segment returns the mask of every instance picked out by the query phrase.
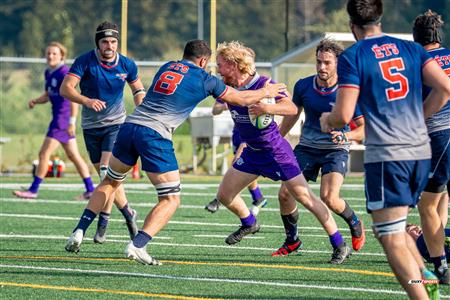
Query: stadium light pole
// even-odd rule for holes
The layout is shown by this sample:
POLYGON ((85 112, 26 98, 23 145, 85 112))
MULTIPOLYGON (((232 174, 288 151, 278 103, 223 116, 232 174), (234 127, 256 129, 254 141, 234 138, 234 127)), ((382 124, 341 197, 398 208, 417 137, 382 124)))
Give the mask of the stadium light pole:
POLYGON ((203 0, 197 0, 197 39, 202 40, 204 39, 204 17, 203 4, 203 0))
POLYGON ((216 53, 216 0, 211 0, 211 4, 210 23, 210 44, 212 52, 211 63, 211 72, 212 74, 216 74, 216 61, 215 57, 216 53))
POLYGON ((127 55, 127 24, 128 4, 128 0, 122 0, 121 5, 121 52, 123 55, 127 55))

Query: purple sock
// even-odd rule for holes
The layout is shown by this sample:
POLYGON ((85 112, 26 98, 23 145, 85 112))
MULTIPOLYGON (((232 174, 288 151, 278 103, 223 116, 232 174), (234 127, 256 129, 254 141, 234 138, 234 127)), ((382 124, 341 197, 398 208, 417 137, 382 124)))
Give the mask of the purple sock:
POLYGON ((245 218, 241 218, 240 221, 241 219, 242 226, 247 227, 249 227, 255 224, 256 223, 256 219, 253 215, 253 214, 249 213, 251 214, 249 216, 245 218))
POLYGON ((263 196, 261 190, 260 191, 259 186, 258 186, 253 190, 252 191, 249 187, 249 193, 250 191, 253 200, 255 201, 260 199, 264 197, 263 196))
POLYGON ((85 186, 86 192, 92 192, 94 191, 94 187, 93 183, 91 179, 91 177, 86 177, 88 178, 83 178, 83 181, 85 186))
POLYGON ((87 229, 91 224, 94 220, 96 216, 96 214, 92 211, 88 209, 85 209, 81 217, 77 226, 74 230, 74 231, 78 229, 82 229, 83 233, 84 235, 87 229))
POLYGON ((139 230, 137 235, 134 237, 133 241, 133 245, 138 248, 142 248, 143 247, 151 240, 152 240, 152 237, 143 231, 141 230, 139 230))
POLYGON ((118 210, 122 213, 122 214, 124 217, 126 221, 131 222, 131 221, 133 217, 131 210, 128 205, 128 203, 122 208, 118 210))
POLYGON ((329 235, 329 239, 331 244, 333 248, 334 249, 339 248, 344 242, 344 240, 342 236, 339 231, 335 231, 337 232, 330 236, 329 235))
POLYGON ((33 193, 37 193, 39 189, 39 186, 43 180, 43 179, 36 176, 34 176, 34 179, 29 189, 29 191, 33 193))
POLYGON ((107 227, 109 221, 110 215, 109 213, 101 212, 100 211, 98 223, 98 227, 107 227))

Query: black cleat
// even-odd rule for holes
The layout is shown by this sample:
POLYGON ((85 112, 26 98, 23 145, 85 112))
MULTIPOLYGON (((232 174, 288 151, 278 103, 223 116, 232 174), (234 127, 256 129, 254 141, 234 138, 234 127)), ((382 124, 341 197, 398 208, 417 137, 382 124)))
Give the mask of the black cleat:
POLYGON ((449 285, 450 283, 450 273, 449 269, 446 269, 442 272, 438 272, 440 271, 435 272, 435 273, 439 280, 439 284, 449 285))
POLYGON ((229 235, 225 240, 225 241, 228 245, 232 245, 237 243, 241 241, 243 237, 249 234, 254 234, 260 230, 260 225, 256 222, 251 226, 242 226, 236 231, 229 235))
POLYGON ((96 234, 95 234, 93 239, 94 243, 103 244, 106 240, 106 230, 107 226, 98 226, 97 229, 96 234))
POLYGON ((332 256, 329 262, 329 263, 334 264, 341 264, 351 255, 352 251, 353 250, 344 243, 342 246, 335 249, 334 250, 332 254, 332 256))
POLYGON ((210 212, 213 213, 217 212, 219 209, 220 205, 220 201, 217 199, 215 199, 213 200, 205 206, 205 209, 210 212))

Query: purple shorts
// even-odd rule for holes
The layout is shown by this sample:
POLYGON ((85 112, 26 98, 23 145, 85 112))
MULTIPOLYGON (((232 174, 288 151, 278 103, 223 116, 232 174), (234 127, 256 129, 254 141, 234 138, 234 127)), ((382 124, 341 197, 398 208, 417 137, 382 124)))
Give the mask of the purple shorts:
POLYGON ((285 139, 282 139, 277 145, 270 149, 257 150, 252 148, 249 146, 245 147, 241 156, 233 165, 234 168, 242 172, 263 176, 271 179, 275 181, 281 180, 286 181, 302 173, 290 145, 285 139))
POLYGON ((48 131, 46 136, 51 138, 55 139, 61 143, 66 144, 70 141, 68 140, 75 138, 75 136, 70 136, 67 131, 67 129, 62 129, 49 126, 48 131))

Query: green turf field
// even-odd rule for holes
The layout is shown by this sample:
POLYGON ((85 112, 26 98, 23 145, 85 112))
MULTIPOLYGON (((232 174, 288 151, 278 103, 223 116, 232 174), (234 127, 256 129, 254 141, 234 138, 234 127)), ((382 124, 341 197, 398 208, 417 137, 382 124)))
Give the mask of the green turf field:
MULTIPOLYGON (((331 255, 331 248, 327 236, 315 219, 300 206, 299 234, 305 246, 300 254, 283 257, 271 257, 271 253, 283 243, 284 235, 276 198, 278 185, 268 181, 263 181, 262 190, 269 201, 269 206, 262 210, 258 218, 262 227, 258 234, 246 238, 236 246, 227 246, 224 241, 227 235, 237 229, 239 221, 223 207, 215 214, 206 213, 203 206, 214 198, 219 179, 183 177, 182 205, 166 228, 152 241, 148 248, 149 252, 164 264, 160 266, 144 266, 124 258, 124 249, 129 240, 123 220, 117 209, 113 210, 108 231, 108 242, 102 245, 93 244, 92 238, 95 232, 96 222, 89 228, 78 256, 64 251, 65 242, 75 225, 86 203, 72 200, 84 190, 78 179, 48 180, 42 185, 38 200, 28 201, 14 198, 11 194, 12 190, 29 184, 30 178, 2 178, 0 187, 1 218, 0 237, 0 291, 1 299, 268 299, 406 299, 406 295, 393 276, 380 247, 370 232, 370 216, 366 214, 362 179, 348 178, 341 194, 362 217, 366 225, 367 243, 361 251, 353 254, 345 264, 336 266, 327 263, 331 255)), ((125 186, 129 200, 139 214, 139 225, 156 200, 154 189, 144 180, 138 181, 128 180, 125 186)), ((347 242, 351 243, 348 228, 340 218, 335 218, 347 242)), ((450 300, 450 287, 441 288, 441 298, 450 300)), ((409 221, 419 222, 417 211, 413 211, 409 221)), ((249 194, 245 191, 242 196, 250 203, 249 194)), ((317 194, 317 184, 313 188, 317 194)))

